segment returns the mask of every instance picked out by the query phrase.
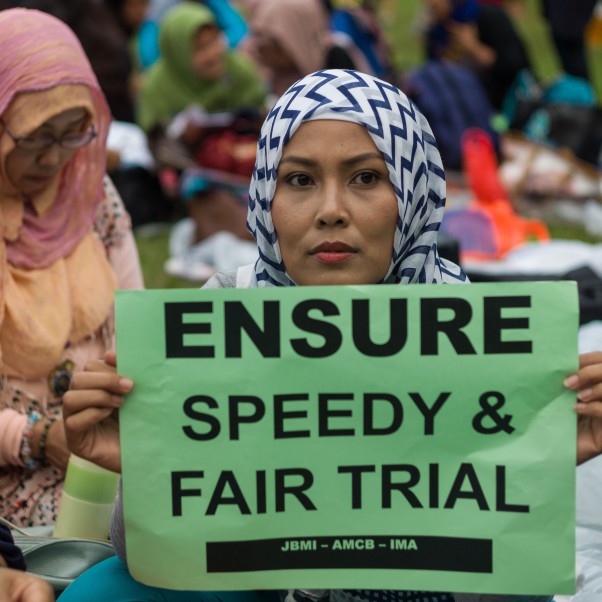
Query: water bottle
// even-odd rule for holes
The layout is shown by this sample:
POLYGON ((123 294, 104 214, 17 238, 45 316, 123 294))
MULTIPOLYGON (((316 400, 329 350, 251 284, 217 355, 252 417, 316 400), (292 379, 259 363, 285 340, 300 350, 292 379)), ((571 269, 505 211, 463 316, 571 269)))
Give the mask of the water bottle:
POLYGON ((54 533, 54 537, 80 538, 104 540, 108 539, 109 521, 117 490, 119 475, 72 454, 69 460, 54 533))

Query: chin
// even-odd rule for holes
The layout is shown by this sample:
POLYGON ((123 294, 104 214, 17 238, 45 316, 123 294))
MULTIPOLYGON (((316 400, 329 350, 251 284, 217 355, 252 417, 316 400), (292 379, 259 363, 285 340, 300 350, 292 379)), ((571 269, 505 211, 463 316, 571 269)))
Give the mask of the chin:
POLYGON ((359 274, 355 271, 339 270, 331 270, 327 272, 317 271, 301 276, 300 280, 296 279, 291 275, 291 277, 297 284, 306 286, 355 285, 360 285, 375 284, 380 282, 381 278, 375 279, 367 274, 359 274))
POLYGON ((19 191, 22 195, 29 196, 41 193, 47 188, 47 185, 34 185, 30 183, 19 188, 19 191))
POLYGON ((209 68, 200 73, 201 78, 209 80, 216 80, 220 78, 224 74, 225 70, 225 65, 221 63, 220 64, 209 68))
POLYGON ((25 176, 20 179, 19 183, 16 187, 22 195, 32 195, 41 193, 49 187, 53 185, 60 172, 47 176, 25 176))

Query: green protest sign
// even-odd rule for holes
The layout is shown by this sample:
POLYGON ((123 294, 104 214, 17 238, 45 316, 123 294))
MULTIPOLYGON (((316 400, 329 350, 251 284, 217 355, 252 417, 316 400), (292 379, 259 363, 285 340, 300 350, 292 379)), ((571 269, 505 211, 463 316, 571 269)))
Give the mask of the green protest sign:
POLYGON ((120 291, 116 300, 119 372, 134 379, 135 387, 120 412, 127 553, 131 575, 147 584, 183 590, 226 590, 308 588, 382 589, 530 594, 570 593, 574 587, 574 493, 576 438, 574 396, 563 387, 563 377, 577 369, 578 302, 575 282, 542 282, 451 286, 400 286, 304 287, 233 290, 120 291))

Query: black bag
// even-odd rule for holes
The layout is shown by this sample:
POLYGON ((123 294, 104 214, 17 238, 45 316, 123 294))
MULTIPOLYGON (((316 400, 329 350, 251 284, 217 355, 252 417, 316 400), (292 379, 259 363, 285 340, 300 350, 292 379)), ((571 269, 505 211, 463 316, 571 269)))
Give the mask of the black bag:
POLYGON ((587 106, 568 103, 548 103, 544 101, 518 100, 514 119, 511 125, 511 129, 520 130, 529 135, 535 129, 539 130, 537 138, 556 147, 567 148, 571 150, 577 158, 594 165, 598 165, 602 144, 602 107, 596 106, 587 106))
POLYGON ((588 266, 574 269, 560 275, 534 274, 490 274, 467 271, 471 282, 514 282, 537 281, 555 281, 564 280, 577 281, 580 314, 579 321, 580 325, 596 320, 602 320, 602 278, 588 266))
POLYGON ((128 168, 121 168, 111 172, 110 176, 123 201, 132 221, 132 226, 135 228, 144 224, 160 222, 171 222, 176 211, 175 203, 164 195, 159 181, 156 175, 143 167, 132 167, 128 168))
POLYGON ((57 596, 61 593, 82 573, 94 565, 115 555, 112 545, 106 541, 70 538, 52 538, 52 527, 34 527, 23 529, 17 527, 5 519, 0 517, 0 522, 10 528, 15 543, 21 550, 27 566, 27 572, 48 582, 57 596))

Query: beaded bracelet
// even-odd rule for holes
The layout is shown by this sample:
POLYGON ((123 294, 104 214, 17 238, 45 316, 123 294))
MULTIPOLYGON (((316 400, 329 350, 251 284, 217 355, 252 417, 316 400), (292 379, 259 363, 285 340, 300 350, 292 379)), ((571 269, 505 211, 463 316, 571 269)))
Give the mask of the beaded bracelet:
POLYGON ((28 414, 27 422, 23 434, 20 451, 20 456, 23 463, 27 469, 32 469, 38 466, 38 461, 32 457, 31 446, 31 438, 33 434, 33 427, 43 417, 39 412, 34 411, 28 414))
POLYGON ((45 423, 42 431, 40 435, 38 447, 38 461, 43 465, 47 465, 46 458, 46 445, 49 431, 52 425, 56 422, 56 418, 48 418, 45 423))

